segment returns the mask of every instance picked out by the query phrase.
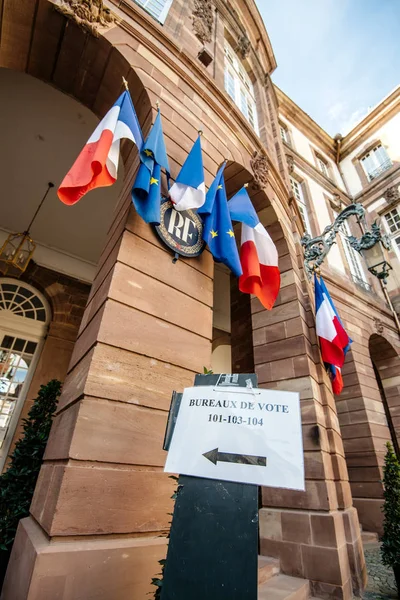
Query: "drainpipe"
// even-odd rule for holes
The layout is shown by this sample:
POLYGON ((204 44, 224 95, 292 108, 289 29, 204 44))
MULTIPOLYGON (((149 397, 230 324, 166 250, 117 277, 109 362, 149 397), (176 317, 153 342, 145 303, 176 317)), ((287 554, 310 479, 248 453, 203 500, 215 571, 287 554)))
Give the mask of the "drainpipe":
POLYGON ((335 135, 334 140, 336 148, 336 161, 335 161, 345 188, 347 194, 351 197, 350 191, 348 187, 340 166, 340 154, 343 137, 340 133, 339 133, 335 135))

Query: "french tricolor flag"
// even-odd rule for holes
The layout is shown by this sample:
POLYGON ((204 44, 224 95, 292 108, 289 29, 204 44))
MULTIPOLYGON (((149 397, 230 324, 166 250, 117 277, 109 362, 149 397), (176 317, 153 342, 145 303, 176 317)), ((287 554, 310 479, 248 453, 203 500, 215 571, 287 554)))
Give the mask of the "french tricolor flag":
POLYGON ((341 371, 347 353, 352 342, 344 328, 331 298, 322 277, 321 276, 319 281, 316 275, 314 276, 315 290, 316 316, 316 333, 319 338, 322 359, 330 375, 332 382, 332 387, 335 394, 340 394, 343 388, 343 383, 341 371))
POLYGON ((278 295, 280 287, 280 272, 278 266, 278 253, 274 243, 265 228, 261 223, 244 186, 228 203, 231 219, 242 223, 240 258, 243 273, 239 279, 239 288, 241 292, 255 295, 266 309, 271 310, 278 295))
POLYGON ((110 186, 116 181, 117 177, 121 139, 125 138, 129 139, 138 146, 139 152, 143 144, 143 137, 139 123, 129 92, 125 90, 99 124, 85 145, 72 167, 63 180, 58 190, 58 195, 61 201, 68 205, 72 205, 79 201, 81 197, 91 190, 99 187, 110 186))

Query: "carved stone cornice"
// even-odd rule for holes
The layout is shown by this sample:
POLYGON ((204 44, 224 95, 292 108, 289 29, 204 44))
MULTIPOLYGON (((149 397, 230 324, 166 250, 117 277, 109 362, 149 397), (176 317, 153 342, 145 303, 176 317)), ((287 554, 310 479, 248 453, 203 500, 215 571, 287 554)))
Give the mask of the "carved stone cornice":
POLYGON ((192 14, 192 23, 194 32, 196 36, 203 45, 212 41, 212 32, 214 21, 214 6, 212 0, 195 0, 195 7, 192 14))
POLYGON ((237 45, 235 50, 239 55, 242 59, 246 59, 247 57, 250 53, 251 47, 251 43, 246 33, 243 34, 243 35, 239 37, 237 45))
POLYGON ((257 149, 256 151, 254 151, 252 159, 250 161, 251 169, 252 167, 254 181, 253 186, 256 189, 264 189, 268 182, 269 166, 267 156, 257 149))
POLYGON ((384 331, 384 325, 382 321, 377 317, 374 317, 374 321, 375 329, 378 334, 382 334, 384 331))
POLYGON ((387 188, 383 194, 383 196, 388 204, 390 206, 395 204, 399 202, 400 198, 399 184, 398 183, 396 184, 391 186, 387 188))
POLYGON ((294 169, 294 159, 293 155, 290 154, 286 154, 286 158, 288 170, 290 174, 293 173, 294 169))
POLYGON ((52 0, 56 10, 68 18, 74 21, 82 28, 96 37, 99 37, 99 30, 111 27, 115 22, 115 18, 112 14, 109 8, 104 6, 103 0, 52 0))

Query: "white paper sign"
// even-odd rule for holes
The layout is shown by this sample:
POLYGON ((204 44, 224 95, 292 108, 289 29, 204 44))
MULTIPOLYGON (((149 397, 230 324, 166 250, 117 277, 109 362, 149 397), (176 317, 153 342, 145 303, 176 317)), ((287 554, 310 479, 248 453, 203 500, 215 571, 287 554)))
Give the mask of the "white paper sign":
POLYGON ((204 386, 185 388, 165 467, 166 472, 267 486, 304 490, 304 468, 299 393, 258 389, 204 386))

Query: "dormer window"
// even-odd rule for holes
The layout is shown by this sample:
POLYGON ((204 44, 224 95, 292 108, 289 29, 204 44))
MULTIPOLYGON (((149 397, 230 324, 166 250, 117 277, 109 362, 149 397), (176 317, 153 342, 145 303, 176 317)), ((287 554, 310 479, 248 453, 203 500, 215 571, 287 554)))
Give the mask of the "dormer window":
POLYGON ((257 112, 253 85, 242 63, 228 42, 225 40, 225 89, 236 105, 256 132, 259 133, 258 127, 257 112))

